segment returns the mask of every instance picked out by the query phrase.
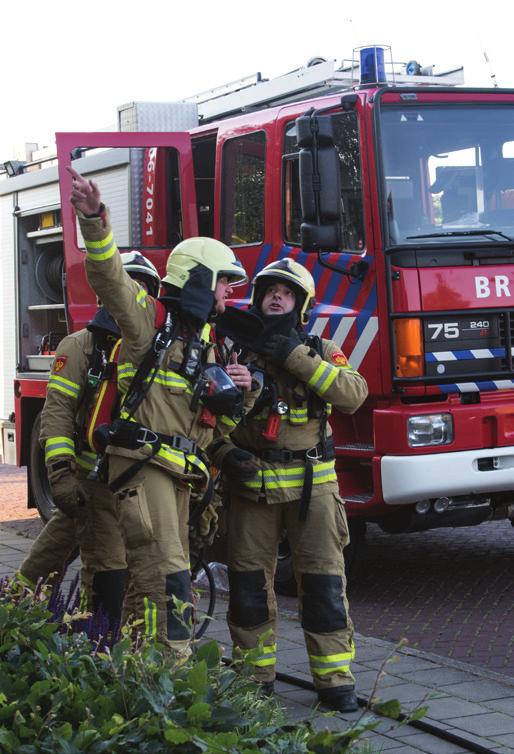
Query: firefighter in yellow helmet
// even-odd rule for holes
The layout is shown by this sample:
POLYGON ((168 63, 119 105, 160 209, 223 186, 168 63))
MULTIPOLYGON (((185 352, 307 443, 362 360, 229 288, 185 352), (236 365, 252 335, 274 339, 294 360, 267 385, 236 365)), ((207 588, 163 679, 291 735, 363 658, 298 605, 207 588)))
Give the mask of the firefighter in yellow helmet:
POLYGON ((284 529, 289 539, 298 586, 299 608, 314 684, 321 702, 334 709, 348 712, 358 708, 350 666, 354 655, 353 628, 348 612, 342 549, 349 542, 347 522, 334 467, 334 450, 328 418, 332 406, 349 415, 356 411, 366 398, 368 388, 363 377, 349 365, 335 342, 307 335, 303 330, 315 301, 315 287, 311 273, 293 259, 286 258, 269 264, 253 278, 252 310, 265 324, 261 337, 247 348, 246 358, 252 371, 263 370, 264 388, 252 411, 230 436, 230 440, 214 441, 211 452, 215 464, 221 467, 228 490, 228 559, 230 591, 228 621, 235 647, 246 649, 257 647, 260 636, 269 631, 262 656, 255 661, 255 677, 263 686, 263 693, 272 693, 275 675, 277 605, 273 587, 278 548, 284 529))
POLYGON ((213 439, 215 428, 242 412, 242 390, 251 388, 251 375, 243 365, 234 364, 225 371, 216 366, 210 321, 225 309, 225 300, 235 286, 248 278, 231 249, 213 238, 193 238, 180 242, 169 256, 164 284, 165 296, 157 301, 144 295, 124 271, 97 185, 69 169, 73 179, 71 201, 77 213, 86 248, 86 273, 92 287, 114 316, 123 334, 117 373, 122 406, 119 419, 105 432, 106 451, 109 456, 109 486, 117 495, 118 513, 125 542, 135 616, 143 620, 145 635, 161 637, 177 652, 188 651, 189 630, 176 611, 175 599, 191 602, 188 529, 190 490, 209 490, 209 465, 203 451, 213 439))
MULTIPOLYGON (((81 576, 82 608, 95 611, 100 608, 112 624, 120 620, 127 573, 125 548, 117 520, 114 497, 103 480, 87 479, 94 466, 97 451, 89 444, 87 429, 101 388, 110 378, 112 363, 110 357, 120 337, 119 327, 105 308, 101 307, 86 328, 66 336, 58 345, 48 383, 46 400, 42 411, 40 439, 45 455, 45 463, 56 510, 35 541, 29 553, 20 566, 19 574, 33 585, 40 579, 45 580, 53 573, 62 575, 70 557, 79 547, 82 563, 81 576)), ((158 296, 160 278, 155 266, 137 250, 121 254, 123 267, 151 296, 158 296)))

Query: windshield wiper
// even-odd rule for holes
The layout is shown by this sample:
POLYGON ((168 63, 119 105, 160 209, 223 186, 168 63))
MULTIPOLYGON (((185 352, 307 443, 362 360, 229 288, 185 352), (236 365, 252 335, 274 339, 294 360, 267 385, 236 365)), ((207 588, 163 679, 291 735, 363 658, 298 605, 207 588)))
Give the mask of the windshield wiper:
POLYGON ((430 238, 456 237, 461 236, 481 236, 496 235, 510 242, 514 242, 514 239, 502 232, 497 230, 487 229, 479 230, 481 229, 475 229, 471 230, 462 230, 460 231, 456 230, 417 235, 407 236, 406 240, 430 238))

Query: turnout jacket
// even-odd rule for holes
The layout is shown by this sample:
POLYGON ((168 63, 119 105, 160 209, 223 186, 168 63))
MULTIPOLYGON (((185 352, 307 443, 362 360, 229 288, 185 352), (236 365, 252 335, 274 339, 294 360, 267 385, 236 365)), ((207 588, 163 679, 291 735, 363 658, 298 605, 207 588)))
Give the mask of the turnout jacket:
MULTIPOLYGON (((86 271, 89 283, 115 319, 122 333, 122 339, 118 364, 118 389, 123 399, 139 365, 149 350, 156 331, 157 302, 123 269, 121 258, 114 240, 107 211, 98 218, 88 218, 77 212, 86 248, 86 271)), ((158 433, 181 436, 195 442, 200 450, 205 449, 213 439, 214 428, 203 426, 200 421, 203 407, 201 401, 194 412, 190 405, 194 387, 188 379, 177 372, 172 364, 182 362, 187 342, 177 338, 167 350, 152 384, 144 399, 136 409, 133 420, 158 433)), ((150 461, 166 469, 171 475, 203 487, 208 479, 208 468, 198 454, 184 452, 165 443, 150 461)), ((139 460, 151 455, 153 448, 148 444, 135 451, 109 444, 106 452, 139 460)), ((210 325, 205 325, 202 334, 207 363, 215 362, 210 325)), ((228 418, 220 417, 216 433, 221 434, 232 429, 235 424, 228 418)))
POLYGON ((85 445, 85 429, 99 389, 89 391, 87 401, 83 401, 84 393, 88 378, 88 373, 95 347, 94 334, 85 328, 65 337, 58 345, 47 386, 47 394, 41 417, 40 441, 45 453, 45 462, 48 466, 59 460, 75 460, 78 467, 86 473, 93 468, 97 453, 85 445))
MULTIPOLYGON (((262 451, 273 450, 305 451, 318 445, 321 440, 322 423, 326 424, 326 437, 332 437, 329 422, 323 422, 323 408, 329 415, 332 406, 342 413, 353 414, 365 400, 368 392, 366 380, 348 364, 340 349, 333 341, 322 339, 321 356, 306 343, 297 346, 289 355, 281 371, 267 364, 258 355, 250 355, 248 361, 252 367, 261 367, 275 384, 277 397, 287 402, 288 410, 281 418, 277 441, 269 442, 263 436, 270 409, 269 402, 260 410, 257 404, 244 423, 239 424, 224 444, 214 443, 212 455, 215 466, 221 466, 224 456, 236 446, 255 452, 260 469, 256 476, 248 482, 225 480, 230 491, 240 497, 255 501, 261 500, 271 504, 287 502, 300 499, 304 483, 305 463, 300 457, 289 461, 268 461, 258 456, 262 451), (308 404, 309 391, 318 396, 319 416, 309 416, 308 404)), ((314 462, 311 498, 325 494, 329 490, 339 493, 334 458, 327 460, 320 459, 314 462)))

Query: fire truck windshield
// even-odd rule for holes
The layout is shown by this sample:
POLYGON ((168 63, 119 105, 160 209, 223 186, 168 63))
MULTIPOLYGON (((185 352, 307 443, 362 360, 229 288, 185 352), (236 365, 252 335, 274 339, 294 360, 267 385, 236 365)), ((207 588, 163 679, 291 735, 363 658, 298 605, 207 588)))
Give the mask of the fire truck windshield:
POLYGON ((408 105, 383 105, 380 116, 380 136, 383 177, 383 214, 386 224, 384 236, 389 239, 389 245, 449 243, 470 244, 499 243, 503 237, 509 241, 514 238, 514 105, 474 104, 424 104, 409 102, 408 105))

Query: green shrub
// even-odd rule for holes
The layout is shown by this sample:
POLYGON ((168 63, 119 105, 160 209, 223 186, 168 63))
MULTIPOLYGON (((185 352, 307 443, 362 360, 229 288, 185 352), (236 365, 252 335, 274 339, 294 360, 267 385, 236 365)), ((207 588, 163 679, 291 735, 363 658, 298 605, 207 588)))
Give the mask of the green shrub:
POLYGON ((375 723, 368 720, 345 732, 314 732, 308 723, 287 725, 281 707, 272 699, 256 699, 256 686, 245 673, 222 665, 219 644, 210 642, 196 648, 191 657, 180 662, 163 646, 155 642, 145 642, 136 647, 126 635, 110 650, 100 651, 85 634, 72 632, 73 616, 64 616, 64 628, 53 621, 43 593, 33 593, 16 583, 4 584, 0 596, 0 751, 10 754, 79 754, 158 754, 165 753, 198 754, 202 752, 236 754, 327 754, 347 751, 363 731, 374 727, 375 723))

